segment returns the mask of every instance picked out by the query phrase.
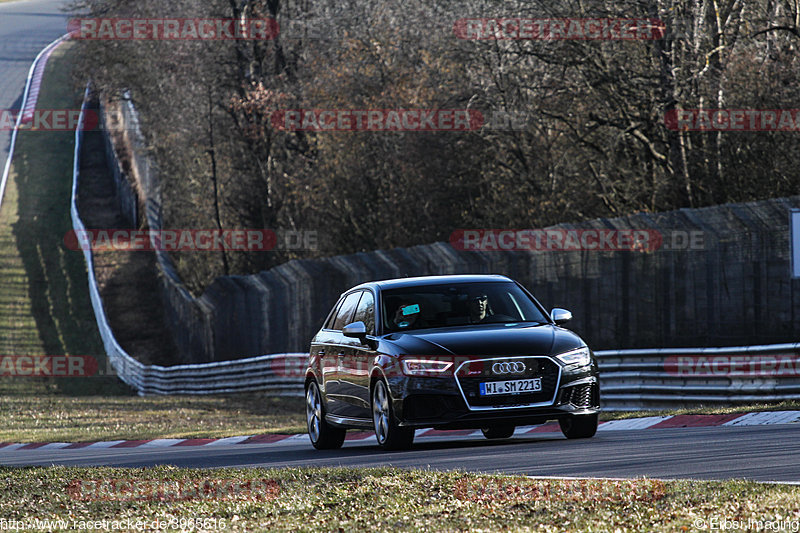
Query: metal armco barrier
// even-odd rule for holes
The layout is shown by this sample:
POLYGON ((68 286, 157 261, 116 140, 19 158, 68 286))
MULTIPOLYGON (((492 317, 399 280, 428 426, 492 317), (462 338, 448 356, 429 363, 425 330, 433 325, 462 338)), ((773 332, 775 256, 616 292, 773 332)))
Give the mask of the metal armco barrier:
POLYGON ((596 352, 600 367, 601 398, 605 409, 612 410, 664 409, 695 405, 717 405, 800 400, 800 343, 714 348, 646 349, 596 352))
MULTIPOLYGON (((306 354, 276 354, 240 360, 169 367, 145 365, 131 357, 117 342, 107 320, 95 276, 92 250, 88 247, 83 250, 87 266, 90 296, 97 324, 108 359, 120 379, 143 395, 196 394, 216 394, 251 391, 271 391, 274 395, 289 396, 303 396, 303 376, 306 354)), ((89 99, 89 89, 87 88, 75 137, 72 195, 70 208, 73 228, 78 233, 86 229, 77 209, 77 199, 80 174, 80 152, 82 147, 84 118, 89 99)))
MULTIPOLYGON (((619 232, 644 231, 661 235, 661 247, 653 252, 602 252, 591 249, 552 252, 539 250, 493 251, 463 250, 465 239, 328 257, 296 259, 260 272, 218 277, 199 295, 190 293, 168 251, 156 251, 156 265, 166 321, 172 325, 175 362, 195 364, 263 354, 303 352, 342 292, 366 280, 441 274, 504 274, 522 283, 550 307, 561 306, 574 310, 571 327, 598 350, 675 346, 676 339, 684 346, 722 346, 797 342, 800 331, 800 281, 790 279, 789 213, 800 206, 800 196, 793 197, 600 219, 542 228, 560 234, 569 231, 619 232)), ((143 129, 131 94, 105 103, 108 133, 118 128, 114 143, 106 143, 109 160, 125 156, 127 178, 134 182, 142 219, 150 230, 164 230, 159 168, 143 129)))
POLYGON ((26 114, 30 113, 32 105, 34 110, 39 95, 31 98, 31 89, 38 71, 42 68, 42 59, 48 57, 50 53, 63 43, 68 37, 68 35, 63 35, 51 43, 39 52, 31 65, 26 81, 23 96, 21 101, 22 111, 18 115, 11 136, 7 159, 0 175, 0 206, 2 206, 3 199, 9 176, 19 131, 21 125, 26 114))
MULTIPOLYGON (((730 404, 800 399, 800 343, 718 348, 645 349, 595 351, 600 365, 601 396, 604 408, 610 410, 643 409, 660 409, 702 404, 730 404)), ((200 395, 252 391, 265 391, 284 396, 302 396, 304 371, 307 354, 299 353, 272 354, 237 360, 166 367, 145 365, 129 356, 116 340, 107 320, 95 278, 92 251, 87 248, 84 252, 87 265, 90 295, 97 323, 109 361, 121 379, 143 395, 195 394, 200 395)), ((82 112, 76 134, 71 212, 75 232, 86 230, 77 210, 77 196, 80 173, 80 155, 84 116, 82 112)), ((87 88, 83 109, 87 106, 89 92, 87 88)))
MULTIPOLYGON (((123 365, 122 370, 129 373, 124 378, 120 373, 120 368, 114 367, 122 379, 137 389, 140 395, 198 395, 221 394, 254 391, 267 391, 276 396, 303 396, 303 378, 308 354, 275 354, 240 360, 168 367, 142 365, 137 366, 123 365)), ((123 353, 111 361, 125 359, 126 363, 138 363, 123 353)))

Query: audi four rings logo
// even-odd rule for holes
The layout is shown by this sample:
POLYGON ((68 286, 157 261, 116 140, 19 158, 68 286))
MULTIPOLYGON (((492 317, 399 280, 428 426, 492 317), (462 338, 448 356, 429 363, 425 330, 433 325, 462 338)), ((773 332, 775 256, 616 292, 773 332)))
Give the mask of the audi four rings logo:
POLYGON ((492 364, 492 372, 495 374, 504 374, 523 373, 526 369, 526 365, 522 362, 500 362, 492 364))

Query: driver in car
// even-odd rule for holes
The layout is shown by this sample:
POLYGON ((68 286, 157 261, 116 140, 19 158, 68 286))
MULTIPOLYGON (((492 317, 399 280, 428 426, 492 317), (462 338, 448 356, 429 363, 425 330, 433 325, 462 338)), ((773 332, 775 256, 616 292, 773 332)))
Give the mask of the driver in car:
POLYGON ((478 323, 485 322, 492 314, 490 306, 489 307, 488 297, 485 293, 481 293, 470 299, 469 306, 470 323, 478 323))

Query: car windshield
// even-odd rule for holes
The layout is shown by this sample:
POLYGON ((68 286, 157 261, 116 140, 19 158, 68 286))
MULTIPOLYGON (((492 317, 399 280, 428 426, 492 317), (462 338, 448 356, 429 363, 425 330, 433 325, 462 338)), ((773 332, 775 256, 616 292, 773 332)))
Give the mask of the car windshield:
POLYGON ((512 282, 487 282, 434 285, 426 285, 386 290, 382 291, 382 320, 385 333, 427 328, 452 327, 476 324, 530 322, 549 323, 548 319, 527 294, 512 282))

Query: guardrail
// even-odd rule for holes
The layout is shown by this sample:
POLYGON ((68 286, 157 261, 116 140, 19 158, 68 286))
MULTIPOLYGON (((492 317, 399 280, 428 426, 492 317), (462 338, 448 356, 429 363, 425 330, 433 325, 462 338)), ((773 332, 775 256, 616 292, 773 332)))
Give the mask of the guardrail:
POLYGON ((18 135, 22 122, 31 111, 31 105, 35 106, 38 96, 37 94, 36 99, 31 97, 31 89, 34 78, 41 64, 43 57, 47 56, 61 44, 69 38, 69 34, 65 34, 52 42, 38 53, 31 66, 26 81, 23 96, 21 103, 21 110, 17 117, 12 133, 9 148, 8 156, 0 178, 0 206, 2 206, 5 191, 10 172, 18 135))
MULTIPOLYGON (((701 404, 727 404, 792 400, 800 400, 800 343, 717 348, 642 349, 595 352, 600 364, 602 401, 605 409, 612 410, 669 408, 701 404)), ((274 354, 238 360, 168 367, 145 365, 131 357, 117 342, 109 325, 95 278, 92 251, 87 248, 84 252, 87 265, 90 295, 97 323, 109 361, 119 377, 142 395, 155 394, 214 394, 251 391, 270 391, 276 395, 302 396, 304 365, 308 354, 296 353, 274 354)), ((83 136, 84 112, 88 104, 88 87, 76 133, 71 211, 74 230, 83 231, 85 227, 78 213, 77 198, 80 173, 80 153, 83 136)))
MULTIPOLYGON (((283 353, 301 351, 330 311, 330 304, 345 290, 368 279, 437 274, 490 273, 508 274, 537 294, 558 295, 576 309, 572 325, 600 349, 621 346, 669 346, 680 339, 684 346, 708 346, 781 343, 800 341, 800 309, 800 283, 789 280, 790 265, 788 216, 790 209, 800 207, 800 195, 788 198, 637 215, 553 226, 548 230, 565 231, 580 229, 626 231, 645 229, 661 232, 665 246, 653 253, 578 251, 464 251, 444 242, 313 259, 296 259, 250 275, 219 276, 197 296, 189 292, 168 252, 156 253, 164 312, 172 328, 176 362, 189 364, 236 358, 241 354, 283 353), (614 320, 601 320, 595 309, 598 297, 603 299, 604 315, 614 320)), ((163 229, 159 166, 146 139, 131 94, 108 104, 109 115, 120 130, 126 166, 143 204, 140 213, 151 230, 163 229)))
MULTIPOLYGON (((145 365, 131 357, 118 343, 108 322, 96 280, 92 250, 87 246, 83 251, 87 267, 90 296, 96 321, 109 362, 121 380, 135 389, 140 395, 159 394, 215 394, 267 390, 277 395, 290 396, 303 396, 302 371, 297 369, 305 360, 305 354, 276 354, 239 360, 168 367, 145 365)), ((80 181, 80 156, 84 132, 83 127, 90 92, 87 86, 75 136, 72 194, 70 211, 74 230, 79 234, 86 229, 77 209, 78 188, 80 181)))
POLYGON ((694 405, 722 405, 793 400, 800 400, 800 343, 714 348, 688 348, 603 351, 596 352, 600 368, 601 398, 607 410, 629 410, 670 408, 694 405))

